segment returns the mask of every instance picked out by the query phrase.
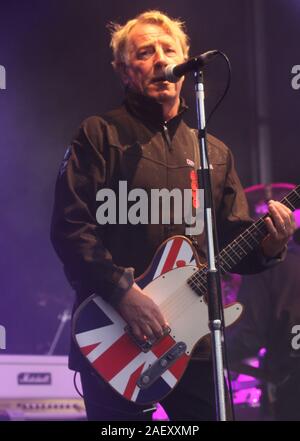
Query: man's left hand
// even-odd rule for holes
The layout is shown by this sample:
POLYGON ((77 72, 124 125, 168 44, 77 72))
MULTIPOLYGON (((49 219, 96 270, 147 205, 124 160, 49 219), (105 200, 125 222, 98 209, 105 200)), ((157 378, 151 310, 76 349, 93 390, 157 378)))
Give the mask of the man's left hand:
POLYGON ((269 234, 265 238, 262 242, 261 247, 262 245, 263 254, 267 257, 275 257, 281 253, 284 249, 295 230, 295 223, 292 211, 284 205, 278 201, 270 200, 269 203, 269 212, 270 216, 265 217, 265 223, 269 234))

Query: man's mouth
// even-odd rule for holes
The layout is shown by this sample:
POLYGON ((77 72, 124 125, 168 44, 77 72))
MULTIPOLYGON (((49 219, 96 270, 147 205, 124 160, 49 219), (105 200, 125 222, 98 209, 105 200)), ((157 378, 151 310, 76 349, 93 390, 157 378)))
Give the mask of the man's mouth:
POLYGON ((152 77, 151 83, 168 83, 168 81, 160 75, 159 77, 159 75, 157 76, 153 78, 152 77))

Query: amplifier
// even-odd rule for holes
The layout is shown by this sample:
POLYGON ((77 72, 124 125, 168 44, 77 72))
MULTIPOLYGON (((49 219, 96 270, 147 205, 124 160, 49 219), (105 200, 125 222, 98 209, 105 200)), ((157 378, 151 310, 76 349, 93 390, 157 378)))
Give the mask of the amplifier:
MULTIPOLYGON (((19 420, 44 420, 85 419, 86 415, 83 400, 77 393, 73 383, 74 372, 68 369, 68 357, 64 356, 8 355, 0 355, 0 376, 1 380, 0 397, 0 411, 4 414, 8 415, 8 419, 19 420)), ((76 377, 76 385, 81 390, 80 375, 76 377)))

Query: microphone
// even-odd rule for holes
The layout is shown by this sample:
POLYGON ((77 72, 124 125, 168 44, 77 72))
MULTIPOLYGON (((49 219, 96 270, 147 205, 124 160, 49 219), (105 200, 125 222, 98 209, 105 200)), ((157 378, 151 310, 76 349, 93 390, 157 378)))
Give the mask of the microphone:
POLYGON ((164 81, 168 81, 174 83, 176 83, 182 76, 191 71, 194 71, 204 66, 210 62, 215 56, 219 54, 219 50, 211 50, 204 53, 189 59, 185 62, 177 65, 173 64, 169 65, 165 67, 164 71, 160 77, 154 78, 153 82, 164 81))

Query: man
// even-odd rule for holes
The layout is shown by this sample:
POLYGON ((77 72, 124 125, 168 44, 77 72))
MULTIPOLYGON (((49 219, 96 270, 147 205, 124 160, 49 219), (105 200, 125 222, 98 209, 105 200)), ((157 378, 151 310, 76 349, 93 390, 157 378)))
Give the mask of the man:
MULTIPOLYGON (((161 74, 165 65, 182 63, 188 56, 188 40, 181 22, 171 19, 157 10, 141 14, 123 26, 115 26, 112 33, 113 63, 125 86, 126 96, 123 106, 101 117, 89 118, 83 122, 65 157, 57 183, 55 204, 52 225, 52 240, 55 248, 64 265, 66 274, 77 295, 77 304, 94 292, 98 293, 119 311, 130 327, 136 338, 161 336, 166 322, 159 308, 134 282, 134 278, 142 274, 150 263, 155 251, 163 240, 176 234, 185 234, 184 222, 180 225, 173 223, 175 212, 171 212, 171 225, 153 224, 121 224, 100 226, 96 220, 96 193, 101 188, 116 189, 120 180, 128 181, 128 189, 141 188, 149 192, 152 188, 181 189, 191 189, 190 175, 197 157, 195 132, 182 121, 186 107, 180 96, 183 79, 174 84, 166 81, 155 81, 161 74)), ((212 175, 221 246, 228 242, 251 222, 242 188, 234 168, 232 155, 227 147, 214 137, 208 136, 209 154, 214 167, 212 175)), ((207 352, 202 358, 206 361, 191 362, 178 386, 162 403, 171 419, 184 419, 207 420, 215 419, 214 393, 211 363, 207 352)), ((150 414, 144 413, 141 408, 116 396, 107 385, 91 371, 73 346, 70 361, 70 367, 81 372, 85 402, 89 419, 104 420, 133 420, 150 418, 150 414)), ((248 273, 264 270, 267 261, 279 260, 292 230, 290 210, 273 201, 270 205, 271 218, 266 220, 269 234, 260 248, 235 269, 248 273)), ((203 233, 193 240, 200 259, 205 260, 205 239, 203 233)))

